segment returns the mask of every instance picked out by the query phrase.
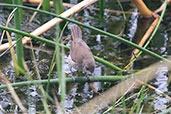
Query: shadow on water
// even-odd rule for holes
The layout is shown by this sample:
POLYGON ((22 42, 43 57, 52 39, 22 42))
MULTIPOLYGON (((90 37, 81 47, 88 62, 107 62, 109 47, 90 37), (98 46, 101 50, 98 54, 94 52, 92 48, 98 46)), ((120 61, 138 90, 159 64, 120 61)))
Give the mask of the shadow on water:
MULTIPOLYGON (((123 6, 124 10, 129 11, 134 13, 127 15, 127 20, 125 21, 122 14, 117 14, 106 11, 104 14, 105 18, 104 22, 99 22, 97 11, 90 10, 86 9, 80 13, 73 16, 72 18, 77 20, 79 16, 84 24, 90 25, 120 36, 126 39, 137 43, 151 23, 151 20, 143 19, 137 16, 137 10, 132 6, 130 2, 123 2, 123 6)), ((96 55, 122 68, 129 63, 129 59, 130 59, 133 48, 113 39, 106 36, 101 35, 93 31, 83 28, 83 38, 87 43, 91 49, 94 55, 96 55)), ((152 41, 147 48, 165 57, 171 54, 171 30, 170 28, 171 24, 171 20, 170 15, 167 11, 157 33, 152 41)), ((96 96, 96 95, 87 83, 80 83, 76 84, 68 84, 67 87, 66 103, 66 107, 69 113, 75 106, 80 106, 91 99, 96 96)), ((42 111, 43 107, 40 94, 37 90, 38 90, 36 85, 31 85, 33 86, 25 87, 15 88, 23 104, 29 109, 30 113, 35 113, 38 111, 42 111)), ((34 48, 37 62, 39 63, 38 67, 40 71, 41 77, 43 79, 47 79, 47 75, 53 54, 54 48, 47 46, 43 44, 38 41, 33 41, 34 48)), ((15 77, 15 75, 10 54, 9 53, 0 58, 0 69, 8 78, 10 82, 14 82, 26 80, 26 77, 15 77)), ((151 97, 152 99, 145 103, 145 107, 149 105, 152 109, 157 110, 161 110, 165 109, 170 102, 168 99, 162 96, 156 91, 150 90, 148 95, 146 96, 147 98, 151 97)), ((23 30, 28 32, 33 30, 44 23, 52 18, 43 14, 38 14, 31 24, 27 23, 33 12, 24 10, 24 16, 25 18, 22 27, 23 30)), ((158 72, 158 77, 152 82, 150 84, 154 85, 156 88, 166 93, 166 94, 170 94, 169 90, 170 86, 167 81, 168 79, 165 74, 169 70, 163 66, 158 72)), ((0 104, 5 110, 9 110, 9 112, 18 112, 18 107, 13 101, 11 97, 9 92, 5 89, 0 89, 0 104)), ((133 70, 139 70, 148 66, 158 61, 154 57, 144 54, 137 59, 138 60, 134 63, 133 70)), ((95 76, 108 75, 115 75, 119 73, 101 64, 96 62, 95 76)), ((26 62, 30 70, 30 74, 31 73, 35 74, 33 61, 31 51, 28 44, 24 50, 26 62)), ((106 82, 102 83, 95 83, 96 87, 101 93, 105 91, 109 88, 116 84, 118 82, 106 82)), ((4 8, 0 8, 0 24, 4 25, 9 14, 11 10, 4 8)), ((65 62, 64 66, 66 75, 69 76, 77 76, 80 74, 77 72, 71 72, 69 66, 67 62, 67 54, 64 58, 65 62)), ((112 10, 120 10, 119 6, 116 1, 110 0, 106 3, 106 7, 112 10)), ((52 29, 40 36, 53 40, 55 39, 55 29, 52 29)), ((58 91, 58 85, 52 85, 50 91, 54 90, 58 91)), ((52 78, 57 78, 57 74, 55 70, 52 73, 52 78)), ((65 36, 70 35, 70 33, 67 29, 64 34, 65 36)), ((11 28, 13 26, 13 22, 10 25, 11 28)), ((52 111, 56 112, 55 107, 52 111)), ((161 4, 156 2, 154 3, 159 5, 161 4)), ((97 7, 97 4, 93 5, 97 7)), ((53 93, 48 93, 51 95, 53 93)))

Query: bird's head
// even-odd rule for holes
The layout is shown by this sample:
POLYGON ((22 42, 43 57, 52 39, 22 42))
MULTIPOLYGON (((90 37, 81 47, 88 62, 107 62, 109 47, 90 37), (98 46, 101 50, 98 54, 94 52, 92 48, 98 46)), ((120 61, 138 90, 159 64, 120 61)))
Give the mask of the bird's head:
POLYGON ((95 64, 93 62, 89 62, 85 64, 85 69, 90 72, 93 73, 95 68, 95 64))

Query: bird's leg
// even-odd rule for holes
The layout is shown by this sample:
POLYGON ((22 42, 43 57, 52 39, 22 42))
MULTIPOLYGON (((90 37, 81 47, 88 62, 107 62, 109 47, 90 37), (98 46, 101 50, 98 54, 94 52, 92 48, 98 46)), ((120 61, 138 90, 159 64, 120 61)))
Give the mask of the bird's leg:
POLYGON ((87 72, 85 74, 87 78, 89 84, 90 81, 91 82, 90 78, 91 74, 87 72))
POLYGON ((95 94, 99 94, 97 87, 95 86, 93 81, 90 80, 90 76, 95 76, 95 73, 86 73, 87 75, 86 76, 88 80, 88 84, 91 89, 92 89, 95 94))
POLYGON ((74 72, 72 66, 69 66, 70 73, 71 75, 72 80, 73 78, 74 84, 76 81, 76 77, 78 76, 74 76, 74 72))

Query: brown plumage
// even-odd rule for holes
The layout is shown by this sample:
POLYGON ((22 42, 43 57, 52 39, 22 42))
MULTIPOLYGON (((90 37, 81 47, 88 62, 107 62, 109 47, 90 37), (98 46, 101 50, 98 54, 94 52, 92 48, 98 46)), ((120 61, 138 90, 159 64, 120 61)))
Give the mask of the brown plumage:
POLYGON ((91 72, 92 73, 94 72, 95 64, 94 58, 92 53, 90 49, 87 45, 82 39, 82 33, 80 28, 76 25, 72 25, 71 27, 71 31, 72 39, 73 39, 71 43, 70 54, 68 58, 69 62, 71 66, 78 70, 86 72, 85 71, 87 70, 91 72))

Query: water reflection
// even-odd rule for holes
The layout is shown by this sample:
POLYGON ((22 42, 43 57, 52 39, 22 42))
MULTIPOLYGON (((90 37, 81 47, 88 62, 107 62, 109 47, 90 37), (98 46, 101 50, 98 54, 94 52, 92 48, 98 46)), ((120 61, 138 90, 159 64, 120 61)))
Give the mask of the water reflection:
MULTIPOLYGON (((153 84, 157 86, 157 89, 163 92, 166 92, 167 95, 168 91, 168 84, 167 82, 168 78, 165 74, 168 72, 168 68, 166 67, 161 67, 160 69, 159 67, 158 73, 157 71, 158 77, 156 78, 156 82, 153 84)), ((158 91, 154 91, 157 93, 154 95, 153 95, 155 99, 154 102, 154 109, 157 110, 163 110, 167 108, 167 105, 165 104, 169 103, 169 99, 168 99, 162 95, 158 91)))

